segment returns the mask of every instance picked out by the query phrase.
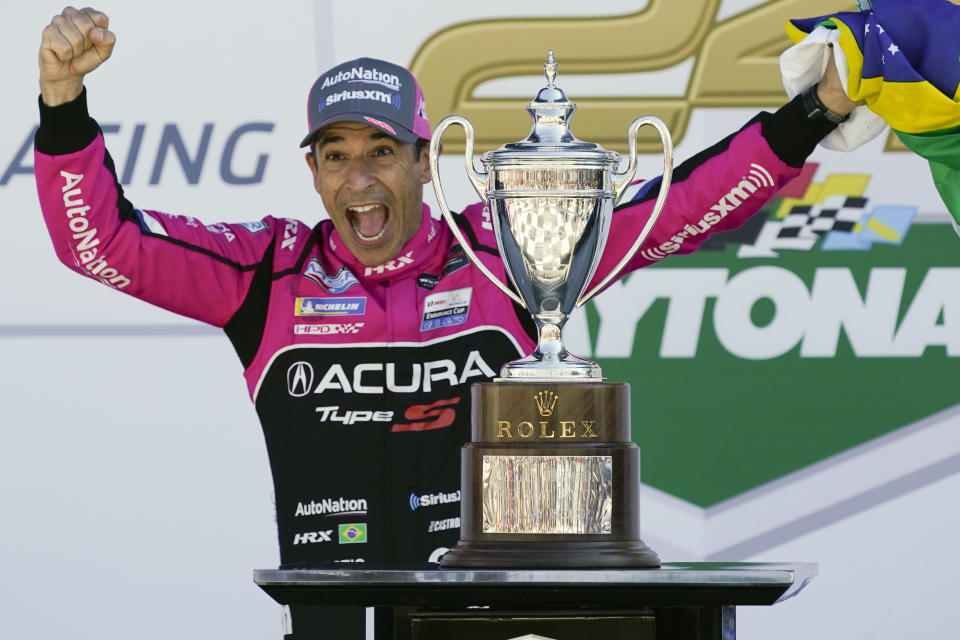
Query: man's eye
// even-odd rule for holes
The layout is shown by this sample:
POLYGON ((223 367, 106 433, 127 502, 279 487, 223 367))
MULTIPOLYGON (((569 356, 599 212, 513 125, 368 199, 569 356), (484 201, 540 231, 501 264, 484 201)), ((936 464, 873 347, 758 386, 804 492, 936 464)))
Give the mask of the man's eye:
POLYGON ((386 156, 393 155, 393 149, 384 147, 386 148, 379 148, 374 151, 374 156, 378 157, 382 157, 386 156))
POLYGON ((335 152, 330 152, 324 155, 324 159, 327 161, 338 161, 342 160, 344 156, 342 154, 335 152))

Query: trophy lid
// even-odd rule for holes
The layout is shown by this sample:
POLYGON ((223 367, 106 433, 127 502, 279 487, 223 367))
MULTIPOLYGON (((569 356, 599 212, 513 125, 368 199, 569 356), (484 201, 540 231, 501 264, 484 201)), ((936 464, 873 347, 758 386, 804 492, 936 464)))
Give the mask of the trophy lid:
POLYGON ((563 161, 568 154, 579 163, 617 164, 620 158, 618 153, 606 150, 597 144, 579 140, 570 132, 569 121, 577 107, 575 103, 569 101, 563 91, 555 85, 558 67, 554 57, 554 52, 550 49, 544 68, 547 84, 526 107, 533 122, 531 131, 526 140, 505 144, 498 150, 482 154, 484 164, 498 165, 501 161, 514 162, 519 160, 542 161, 545 156, 555 161, 563 161))

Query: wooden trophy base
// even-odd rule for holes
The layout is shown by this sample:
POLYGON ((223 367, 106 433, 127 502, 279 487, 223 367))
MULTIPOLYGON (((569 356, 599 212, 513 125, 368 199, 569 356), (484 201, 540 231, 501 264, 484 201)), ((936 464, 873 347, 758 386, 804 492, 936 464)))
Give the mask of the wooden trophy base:
POLYGON ((544 568, 583 567, 660 567, 659 556, 640 539, 639 513, 640 451, 630 438, 629 385, 624 383, 580 382, 541 383, 498 382, 473 384, 472 441, 464 446, 461 455, 461 540, 440 560, 443 567, 521 567, 544 568))

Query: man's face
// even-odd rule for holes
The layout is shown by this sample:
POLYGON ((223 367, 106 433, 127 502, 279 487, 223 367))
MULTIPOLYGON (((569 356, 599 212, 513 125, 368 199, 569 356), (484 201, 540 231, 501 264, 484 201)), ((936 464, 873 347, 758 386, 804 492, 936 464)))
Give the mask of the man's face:
POLYGON ((400 142, 372 126, 355 122, 340 122, 325 128, 316 138, 313 153, 307 154, 307 161, 313 174, 315 187, 341 239, 361 263, 370 266, 380 265, 395 257, 404 244, 416 234, 422 220, 422 185, 430 181, 428 153, 424 152, 417 158, 414 145, 400 142))

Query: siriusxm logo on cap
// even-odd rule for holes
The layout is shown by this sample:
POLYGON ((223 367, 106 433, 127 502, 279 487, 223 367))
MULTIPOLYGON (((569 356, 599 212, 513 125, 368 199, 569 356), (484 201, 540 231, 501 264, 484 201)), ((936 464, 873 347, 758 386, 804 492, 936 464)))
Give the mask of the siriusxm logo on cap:
POLYGON ((345 100, 367 100, 378 101, 390 105, 398 110, 402 108, 402 101, 400 95, 377 90, 344 90, 326 96, 323 102, 318 104, 318 111, 322 111, 325 106, 329 106, 345 100))
POLYGON ((395 91, 399 90, 401 86, 400 79, 396 74, 384 73, 375 68, 369 69, 362 66, 355 66, 347 70, 338 70, 336 74, 325 77, 322 84, 321 89, 326 89, 341 82, 357 82, 373 84, 378 84, 395 91))

